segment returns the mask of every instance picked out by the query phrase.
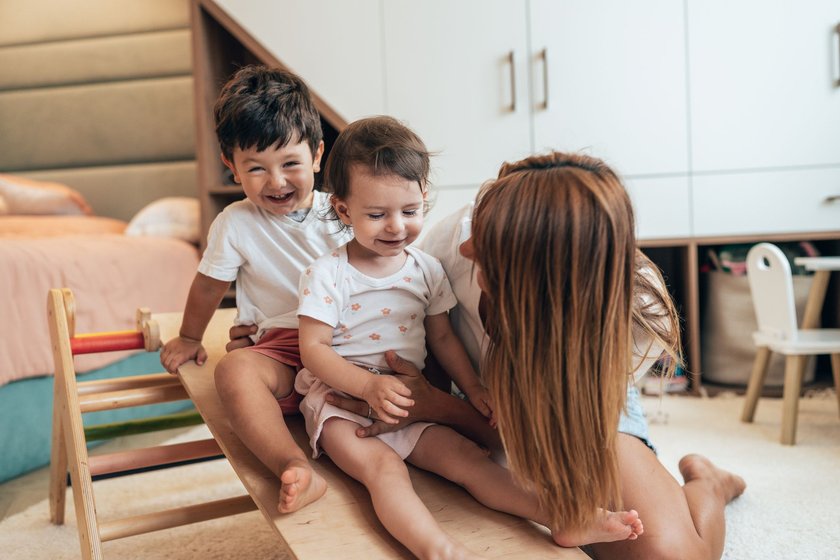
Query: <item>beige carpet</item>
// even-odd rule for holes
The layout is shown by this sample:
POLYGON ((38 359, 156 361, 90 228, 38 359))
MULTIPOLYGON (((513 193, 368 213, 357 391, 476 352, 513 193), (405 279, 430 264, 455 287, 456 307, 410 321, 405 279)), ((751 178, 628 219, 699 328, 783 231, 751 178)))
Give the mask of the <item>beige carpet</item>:
MULTIPOLYGON (((801 400, 798 445, 785 448, 778 443, 781 401, 761 400, 755 425, 740 424, 741 398, 722 396, 711 399, 680 397, 645 397, 645 405, 650 418, 652 435, 664 464, 675 474, 678 458, 690 452, 704 453, 721 465, 742 475, 748 481, 747 493, 728 507, 726 560, 776 559, 840 559, 840 420, 833 392, 801 400)), ((103 544, 106 558, 135 559, 280 559, 274 534, 257 511, 247 514, 111 542, 103 544)), ((95 483, 99 514, 106 518, 201 501, 239 495, 243 489, 224 460, 95 483)), ((0 522, 0 557, 8 560, 27 559, 72 559, 80 556, 72 506, 68 510, 68 524, 60 528, 48 524, 48 504, 44 501, 0 522)))
POLYGON ((693 452, 705 454, 720 466, 743 476, 748 486, 745 494, 731 503, 727 510, 727 536, 724 558, 731 560, 774 559, 840 559, 840 416, 834 391, 824 391, 800 400, 797 446, 790 447, 779 444, 782 401, 778 399, 763 399, 759 401, 755 422, 747 425, 739 421, 744 398, 722 394, 710 400, 685 397, 646 397, 645 404, 651 424, 651 436, 658 449, 660 460, 681 481, 676 465, 681 456, 693 452))

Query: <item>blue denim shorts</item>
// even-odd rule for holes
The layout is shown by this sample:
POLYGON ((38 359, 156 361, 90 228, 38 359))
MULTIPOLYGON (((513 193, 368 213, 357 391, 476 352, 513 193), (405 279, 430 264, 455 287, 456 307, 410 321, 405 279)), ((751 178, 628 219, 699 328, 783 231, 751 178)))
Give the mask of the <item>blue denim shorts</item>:
POLYGON ((640 440, 656 454, 656 449, 650 441, 649 437, 647 420, 641 402, 639 390, 634 386, 628 385, 625 410, 623 410, 620 417, 618 431, 635 437, 640 440))

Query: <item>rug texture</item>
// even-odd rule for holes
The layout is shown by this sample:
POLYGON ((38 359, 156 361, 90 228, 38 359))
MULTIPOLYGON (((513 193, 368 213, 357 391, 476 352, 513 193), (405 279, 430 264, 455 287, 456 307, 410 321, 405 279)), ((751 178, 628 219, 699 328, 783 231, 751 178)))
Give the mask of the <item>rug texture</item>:
MULTIPOLYGON (((678 459, 686 453, 701 452, 722 467, 742 475, 748 483, 747 491, 727 508, 727 539, 724 558, 729 560, 776 559, 840 559, 840 421, 835 393, 827 391, 801 400, 797 446, 789 447, 780 445, 781 400, 767 399, 760 401, 755 424, 742 424, 739 420, 744 398, 724 395, 712 399, 668 396, 643 399, 651 425, 651 435, 664 465, 681 481, 677 468, 678 459)), ((277 546, 277 537, 258 511, 246 514, 104 543, 103 548, 106 558, 155 560, 160 559, 284 559, 277 546)), ((242 494, 243 488, 226 461, 216 461, 98 482, 95 487, 99 515, 106 519, 242 494)), ((73 507, 69 505, 66 525, 58 527, 50 525, 47 500, 0 522, 0 548, 4 559, 74 559, 80 557, 73 507)), ((177 440, 204 437, 204 426, 191 430, 177 440)))

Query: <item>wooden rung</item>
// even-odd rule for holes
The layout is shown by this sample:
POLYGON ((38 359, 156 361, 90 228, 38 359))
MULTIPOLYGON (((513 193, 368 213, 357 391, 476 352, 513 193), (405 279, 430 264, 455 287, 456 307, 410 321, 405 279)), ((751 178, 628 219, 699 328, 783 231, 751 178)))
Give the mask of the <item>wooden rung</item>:
POLYGON ((145 349, 146 345, 143 332, 137 331, 117 331, 119 332, 95 333, 78 335, 70 339, 71 354, 75 355, 137 349, 145 349))
POLYGON ((146 387, 101 393, 95 393, 79 396, 79 404, 82 413, 104 410, 109 410, 187 399, 189 398, 181 384, 158 387, 146 387))
POLYGON ((136 516, 99 523, 99 534, 102 541, 107 541, 208 520, 252 511, 257 507, 249 495, 231 498, 136 516))
POLYGON ((206 439, 197 441, 135 449, 119 452, 89 456, 88 462, 92 476, 96 476, 145 468, 152 466, 168 464, 208 457, 221 454, 221 450, 214 439, 206 439))
POLYGON ((189 427, 201 424, 205 422, 198 412, 193 409, 183 412, 147 418, 85 426, 84 431, 85 437, 88 442, 92 441, 140 434, 176 428, 189 427))
POLYGON ((77 382, 78 395, 82 395, 97 392, 102 392, 115 391, 142 387, 157 386, 180 385, 180 381, 177 376, 167 373, 150 374, 108 379, 100 379, 81 382, 77 382))

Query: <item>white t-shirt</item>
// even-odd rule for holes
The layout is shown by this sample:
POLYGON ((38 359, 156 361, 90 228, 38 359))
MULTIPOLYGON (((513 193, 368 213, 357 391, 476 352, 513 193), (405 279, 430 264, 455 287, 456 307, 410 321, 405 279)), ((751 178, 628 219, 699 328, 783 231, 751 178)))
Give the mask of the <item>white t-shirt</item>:
MULTIPOLYGON (((472 262, 461 255, 458 246, 469 238, 473 203, 465 206, 438 223, 426 234, 421 243, 421 248, 440 261, 450 281, 458 304, 449 314, 456 334, 461 338, 477 372, 480 371, 480 359, 486 349, 487 337, 479 313, 479 301, 481 292, 475 278, 475 268, 472 262)), ((665 349, 657 344, 651 345, 650 337, 640 329, 633 327, 633 361, 631 370, 637 382, 657 360, 665 349)))
POLYGON ((317 259, 300 277, 300 298, 298 314, 316 319, 334 328, 332 348, 347 360, 361 366, 387 370, 384 351, 393 350, 422 370, 424 366, 426 353, 424 320, 427 315, 436 315, 447 311, 457 304, 443 268, 438 260, 413 247, 408 247, 406 263, 398 272, 383 278, 373 278, 362 273, 348 263, 346 245, 317 259))
POLYGON ((268 328, 297 328, 298 283, 301 271, 319 256, 345 244, 351 237, 350 232, 339 232, 336 223, 320 219, 328 205, 328 194, 315 190, 312 208, 301 223, 287 216, 277 216, 261 209, 246 199, 230 204, 216 218, 210 228, 207 247, 198 268, 199 273, 221 281, 236 281, 237 324, 254 324, 258 326, 258 333, 252 338, 257 341, 268 328))

